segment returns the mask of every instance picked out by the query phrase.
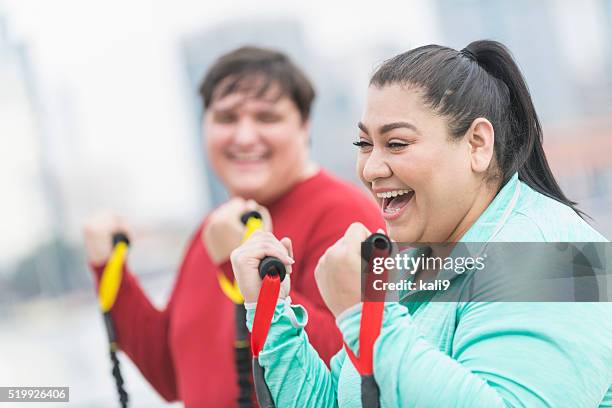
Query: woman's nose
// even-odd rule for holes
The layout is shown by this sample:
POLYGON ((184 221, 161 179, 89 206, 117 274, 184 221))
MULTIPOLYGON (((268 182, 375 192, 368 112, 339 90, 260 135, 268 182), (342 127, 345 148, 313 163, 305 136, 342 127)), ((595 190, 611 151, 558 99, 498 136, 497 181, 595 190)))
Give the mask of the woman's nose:
POLYGON ((377 179, 390 177, 392 174, 391 168, 390 168, 382 154, 380 154, 375 148, 369 155, 365 162, 362 172, 363 172, 362 176, 366 181, 371 182, 377 179))

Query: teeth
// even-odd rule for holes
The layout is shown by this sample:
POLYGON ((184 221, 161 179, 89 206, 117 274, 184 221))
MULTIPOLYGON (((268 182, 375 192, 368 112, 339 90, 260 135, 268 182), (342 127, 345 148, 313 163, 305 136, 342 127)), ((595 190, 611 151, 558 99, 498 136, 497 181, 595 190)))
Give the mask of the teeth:
POLYGON ((404 194, 406 194, 414 190, 410 189, 403 189, 401 190, 396 190, 378 193, 376 194, 378 198, 388 198, 400 196, 404 194))
POLYGON ((258 154, 246 153, 235 153, 234 152, 233 157, 239 160, 252 161, 259 160, 263 158, 263 155, 258 154))

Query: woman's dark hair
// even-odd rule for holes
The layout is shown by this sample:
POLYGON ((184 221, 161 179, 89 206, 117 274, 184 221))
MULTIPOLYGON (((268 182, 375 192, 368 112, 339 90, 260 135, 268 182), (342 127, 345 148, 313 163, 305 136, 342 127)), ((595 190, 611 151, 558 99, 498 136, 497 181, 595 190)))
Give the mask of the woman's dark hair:
POLYGON ((435 111, 448 119, 450 133, 455 138, 462 137, 477 117, 484 117, 491 122, 495 131, 494 149, 496 167, 494 177, 501 179, 501 187, 518 171, 519 178, 532 188, 569 206, 581 216, 583 215, 574 202, 568 199, 562 191, 550 170, 542 145, 542 129, 524 78, 509 51, 504 45, 495 41, 483 40, 473 42, 460 51, 437 45, 423 46, 398 55, 384 62, 376 71, 370 81, 370 85, 381 87, 391 84, 401 84, 414 87, 421 91, 424 102, 435 111))
POLYGON ((272 85, 278 85, 280 89, 278 97, 287 96, 295 103, 301 115, 303 122, 309 118, 312 103, 315 97, 315 91, 311 82, 305 74, 291 61, 287 55, 279 51, 251 46, 244 46, 221 56, 206 73, 199 90, 205 109, 211 104, 214 98, 222 97, 235 92, 249 92, 257 97, 261 97, 269 90, 272 85))

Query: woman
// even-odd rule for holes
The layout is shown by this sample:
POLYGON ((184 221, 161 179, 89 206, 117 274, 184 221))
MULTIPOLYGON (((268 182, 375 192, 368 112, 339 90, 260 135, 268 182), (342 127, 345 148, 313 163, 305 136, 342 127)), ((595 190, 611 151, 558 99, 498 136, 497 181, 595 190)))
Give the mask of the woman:
MULTIPOLYGON (((542 131, 524 79, 505 46, 494 41, 475 41, 461 51, 435 45, 417 48, 386 61, 372 77, 359 133, 357 171, 362 181, 377 198, 391 239, 402 242, 536 242, 607 241, 584 221, 574 203, 566 198, 552 175, 542 148, 542 131)), ((612 406, 612 312, 608 304, 578 303, 428 302, 408 309, 405 301, 385 304, 382 330, 374 346, 374 376, 379 388, 382 407, 492 407, 523 406, 583 407, 612 406)), ((308 316, 300 306, 287 307, 291 299, 282 298, 282 292, 264 348, 258 357, 276 406, 361 407, 360 378, 344 348, 332 359, 330 372, 310 346, 303 328, 308 316)), ((347 346, 357 355, 361 314, 360 295, 360 244, 371 232, 361 224, 353 224, 319 261, 315 274, 324 301, 334 314, 347 346)), ((232 266, 247 303, 256 302, 260 284, 255 266, 264 255, 276 256, 288 263, 286 248, 267 233, 259 233, 232 253, 232 266)), ((251 306, 246 313, 250 328, 254 313, 251 306)))

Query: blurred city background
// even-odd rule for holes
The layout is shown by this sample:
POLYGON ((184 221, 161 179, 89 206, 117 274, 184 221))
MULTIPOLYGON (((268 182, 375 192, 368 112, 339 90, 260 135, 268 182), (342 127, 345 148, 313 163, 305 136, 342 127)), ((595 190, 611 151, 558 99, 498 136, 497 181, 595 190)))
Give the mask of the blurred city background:
MULTIPOLYGON (((0 386, 71 386, 71 406, 108 407, 117 405, 105 341, 106 337, 93 290, 93 282, 83 256, 81 229, 84 219, 96 209, 110 208, 128 219, 136 231, 129 261, 157 306, 165 306, 184 247, 204 214, 226 196, 209 169, 202 150, 200 122, 202 107, 196 91, 203 72, 220 53, 243 44, 271 46, 287 51, 312 77, 319 93, 314 112, 312 155, 319 163, 347 179, 355 180, 353 142, 370 73, 383 60, 415 46, 437 43, 460 49, 473 40, 487 38, 503 41, 512 50, 526 77, 545 129, 545 147, 554 171, 566 192, 593 219, 591 223, 609 238, 612 233, 612 0, 429 0, 360 2, 210 1, 80 0, 0 0, 0 275, 0 386)), ((134 407, 167 407, 126 358, 121 359, 134 407)))

